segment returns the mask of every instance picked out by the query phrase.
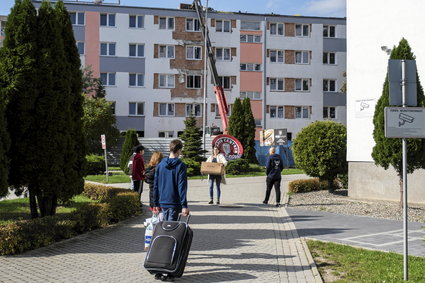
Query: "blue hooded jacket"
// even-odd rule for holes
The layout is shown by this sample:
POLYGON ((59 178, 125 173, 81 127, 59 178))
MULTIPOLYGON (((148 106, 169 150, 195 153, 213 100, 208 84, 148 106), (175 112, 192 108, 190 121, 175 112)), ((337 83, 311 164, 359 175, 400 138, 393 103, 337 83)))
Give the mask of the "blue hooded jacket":
POLYGON ((154 207, 171 208, 187 208, 187 166, 178 158, 170 158, 168 157, 161 160, 161 161, 157 166, 155 172, 153 195, 153 199, 154 207))
POLYGON ((266 162, 266 170, 267 178, 274 179, 281 179, 281 172, 283 169, 283 161, 280 155, 276 154, 272 154, 274 155, 269 156, 266 162))

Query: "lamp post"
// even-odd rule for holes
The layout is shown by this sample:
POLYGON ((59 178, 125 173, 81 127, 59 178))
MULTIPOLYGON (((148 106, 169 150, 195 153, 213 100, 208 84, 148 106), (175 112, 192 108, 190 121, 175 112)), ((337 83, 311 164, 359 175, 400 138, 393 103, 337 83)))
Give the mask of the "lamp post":
POLYGON ((204 47, 204 82, 203 103, 203 132, 203 144, 204 156, 205 158, 206 142, 206 116, 207 110, 206 112, 207 105, 206 101, 207 93, 207 55, 208 57, 207 44, 208 24, 208 0, 206 0, 205 21, 205 26, 204 47))

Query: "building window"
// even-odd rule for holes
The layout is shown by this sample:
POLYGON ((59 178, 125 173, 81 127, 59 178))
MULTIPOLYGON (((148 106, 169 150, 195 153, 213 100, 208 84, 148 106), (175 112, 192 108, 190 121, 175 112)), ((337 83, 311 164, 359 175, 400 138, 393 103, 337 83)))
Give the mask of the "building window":
POLYGON ((170 45, 160 45, 159 48, 159 57, 162 58, 174 58, 174 46, 170 45))
POLYGON ((296 51, 295 54, 295 63, 298 64, 309 64, 309 51, 296 51))
POLYGON ((129 115, 132 116, 143 116, 144 114, 144 102, 129 102, 129 115))
POLYGON ((174 28, 174 18, 170 17, 169 18, 165 17, 160 17, 159 20, 159 29, 166 29, 173 30, 174 28))
POLYGON ((85 23, 85 16, 84 12, 69 12, 71 23, 73 25, 84 25, 85 23))
POLYGON ((174 131, 159 131, 158 133, 158 137, 163 138, 173 138, 174 136, 174 131))
POLYGON ((326 119, 335 119, 336 117, 336 111, 335 107, 323 107, 323 118, 326 119))
POLYGON ((218 78, 220 83, 224 90, 225 89, 231 89, 231 77, 229 76, 219 76, 218 78))
POLYGON ((200 89, 201 87, 201 76, 199 75, 187 75, 186 78, 186 88, 191 88, 200 89))
POLYGON ((142 15, 129 15, 129 28, 144 28, 144 16, 142 15))
POLYGON ((231 49, 229 48, 216 48, 216 60, 219 61, 230 61, 231 59, 231 49))
POLYGON ((270 23, 270 34, 273 35, 283 35, 284 28, 284 24, 282 23, 270 23))
POLYGON ((77 47, 79 55, 84 55, 85 53, 85 46, 84 42, 77 42, 77 47))
POLYGON ((129 44, 129 56, 132 57, 144 57, 144 44, 129 44))
POLYGON ((160 103, 159 106, 159 115, 162 116, 174 116, 175 114, 175 110, 174 112, 175 106, 176 105, 169 103, 160 103))
POLYGON ((336 63, 336 54, 333 52, 324 52, 323 55, 323 64, 335 65, 336 63))
POLYGON ((270 112, 270 118, 276 118, 283 119, 284 117, 284 107, 282 106, 270 106, 269 110, 270 112))
POLYGON ((270 91, 283 91, 284 89, 284 79, 282 78, 270 78, 270 91))
POLYGON ((104 26, 115 27, 115 14, 100 14, 100 26, 104 26))
POLYGON ((243 71, 261 71, 261 64, 247 63, 242 63, 244 64, 240 64, 240 70, 243 71))
POLYGON ((284 61, 284 51, 282 50, 270 50, 270 61, 274 63, 283 63, 284 61))
POLYGON ((295 118, 302 119, 308 119, 309 117, 309 108, 306 106, 296 106, 295 109, 295 118))
POLYGON ((216 20, 216 32, 231 32, 231 25, 230 21, 224 20, 216 20))
POLYGON ((115 86, 116 84, 115 80, 116 78, 116 73, 101 73, 100 76, 102 84, 102 85, 107 86, 115 86))
POLYGON ((202 47, 198 46, 187 46, 186 49, 186 59, 189 60, 202 60, 202 47))
POLYGON ((335 38, 336 36, 336 26, 330 25, 323 25, 323 37, 330 38, 335 38))
POLYGON ((104 42, 100 43, 100 55, 103 56, 115 56, 116 54, 116 43, 107 43, 104 42))
POLYGON ((175 76, 172 74, 159 74, 159 87, 162 88, 174 88, 175 86, 175 76))
POLYGON ((144 85, 144 74, 138 73, 129 73, 129 86, 136 87, 143 87, 144 85))
POLYGON ((240 42, 243 43, 261 43, 261 36, 259 35, 240 35, 240 42))
POLYGON ((336 80, 330 79, 324 79, 323 82, 323 91, 330 92, 336 92, 336 80))
POLYGON ((249 98, 254 100, 259 99, 261 99, 261 93, 259 92, 249 91, 245 91, 247 92, 240 92, 240 98, 249 98))
POLYGON ((296 31, 296 36, 299 37, 309 37, 309 29, 310 29, 308 24, 297 24, 295 29, 296 31))
POLYGON ((200 31, 200 23, 198 19, 188 18, 186 20, 186 31, 200 31))
POLYGON ((298 91, 309 91, 309 79, 296 79, 295 82, 295 90, 298 91))
POLYGON ((192 116, 197 117, 201 117, 202 115, 202 105, 197 103, 195 104, 186 104, 186 117, 192 116))
POLYGON ((241 30, 260 30, 260 22, 243 21, 241 21, 241 30))

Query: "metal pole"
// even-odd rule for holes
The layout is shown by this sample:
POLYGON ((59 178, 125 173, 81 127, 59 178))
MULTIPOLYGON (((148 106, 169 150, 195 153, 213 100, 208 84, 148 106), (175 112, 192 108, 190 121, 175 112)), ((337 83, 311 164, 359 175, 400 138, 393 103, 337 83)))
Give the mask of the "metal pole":
MULTIPOLYGON (((403 177, 403 223, 404 245, 404 280, 407 281, 408 279, 408 213, 407 190, 407 143, 405 137, 402 140, 402 148, 403 162, 402 167, 403 173, 402 171, 403 177)), ((402 79, 401 83, 402 89, 402 106, 406 108, 406 80, 405 76, 406 72, 406 61, 402 59, 402 79)))
MULTIPOLYGON (((207 110, 206 112, 207 105, 206 101, 207 93, 207 60, 208 56, 207 45, 207 36, 205 36, 204 45, 204 83, 203 104, 203 150, 205 151, 206 149, 206 116, 207 110)), ((208 33, 208 0, 206 2, 205 23, 205 35, 209 34, 208 33)), ((206 153, 204 152, 204 158, 206 153)))
POLYGON ((267 82, 267 75, 266 71, 267 63, 267 24, 267 17, 265 17, 264 20, 264 29, 263 34, 264 34, 263 55, 263 89, 263 106, 262 104, 263 112, 263 116, 262 114, 263 122, 263 129, 261 130, 266 130, 267 124, 267 120, 266 122, 267 116, 267 102, 266 98, 267 82))
POLYGON ((106 175, 106 182, 109 183, 109 175, 108 166, 107 157, 107 153, 106 146, 104 150, 105 159, 106 175))

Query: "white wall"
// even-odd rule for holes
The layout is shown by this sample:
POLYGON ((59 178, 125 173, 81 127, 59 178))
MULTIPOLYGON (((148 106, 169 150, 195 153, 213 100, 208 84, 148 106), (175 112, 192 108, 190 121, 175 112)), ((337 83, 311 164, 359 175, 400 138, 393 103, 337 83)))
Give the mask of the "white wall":
POLYGON ((419 0, 402 1, 398 0, 347 0, 347 111, 348 143, 347 160, 372 162, 371 153, 374 145, 373 136, 373 120, 374 104, 381 95, 384 81, 386 74, 388 55, 380 49, 382 45, 392 49, 403 37, 407 39, 416 57, 419 76, 425 76, 425 28, 424 21, 425 1, 419 0), (359 108, 358 100, 369 100, 370 108, 362 111, 359 108))

